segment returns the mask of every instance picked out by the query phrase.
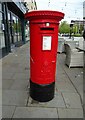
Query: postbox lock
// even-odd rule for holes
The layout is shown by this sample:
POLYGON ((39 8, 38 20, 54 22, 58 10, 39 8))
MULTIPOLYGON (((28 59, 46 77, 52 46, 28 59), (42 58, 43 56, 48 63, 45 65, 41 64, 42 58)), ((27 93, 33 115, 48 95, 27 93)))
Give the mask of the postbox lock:
POLYGON ((46 26, 50 26, 50 23, 46 23, 46 26))

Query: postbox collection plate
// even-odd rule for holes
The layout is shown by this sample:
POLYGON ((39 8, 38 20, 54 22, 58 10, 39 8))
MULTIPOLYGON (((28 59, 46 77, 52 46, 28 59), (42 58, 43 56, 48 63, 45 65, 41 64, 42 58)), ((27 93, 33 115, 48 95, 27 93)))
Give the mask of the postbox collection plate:
POLYGON ((52 38, 52 36, 43 36, 43 39, 42 50, 51 50, 52 38))

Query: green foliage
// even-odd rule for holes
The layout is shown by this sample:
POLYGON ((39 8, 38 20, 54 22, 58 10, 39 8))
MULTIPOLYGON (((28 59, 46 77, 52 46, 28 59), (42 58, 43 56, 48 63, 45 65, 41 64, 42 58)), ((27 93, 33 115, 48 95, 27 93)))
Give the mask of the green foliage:
POLYGON ((59 27, 59 32, 62 33, 69 33, 70 31, 70 27, 68 23, 66 22, 68 21, 65 21, 61 22, 61 23, 59 27))
POLYGON ((84 29, 84 25, 82 25, 84 24, 80 25, 80 34, 82 34, 82 32, 84 29))
POLYGON ((74 24, 73 28, 73 32, 74 34, 78 33, 82 34, 82 32, 84 28, 85 27, 81 24, 79 28, 79 24, 74 24))
POLYGON ((16 22, 15 24, 14 22, 13 25, 14 32, 16 32, 17 26, 16 22))
POLYGON ((14 32, 18 32, 17 33, 21 32, 21 26, 20 22, 16 23, 13 23, 13 28, 14 32))
POLYGON ((70 31, 72 35, 72 32, 75 36, 81 36, 82 32, 84 28, 84 27, 81 23, 80 25, 78 24, 74 24, 73 27, 70 28, 70 25, 66 22, 68 21, 65 21, 61 22, 61 23, 59 27, 59 32, 62 33, 70 33, 70 31), (79 33, 79 34, 78 35, 78 33, 79 33), (75 34, 76 34, 77 35, 75 35, 75 34))
POLYGON ((80 34, 75 34, 72 36, 77 37, 82 37, 82 35, 80 34))
POLYGON ((73 32, 74 34, 77 33, 78 29, 78 27, 75 23, 73 27, 73 32))

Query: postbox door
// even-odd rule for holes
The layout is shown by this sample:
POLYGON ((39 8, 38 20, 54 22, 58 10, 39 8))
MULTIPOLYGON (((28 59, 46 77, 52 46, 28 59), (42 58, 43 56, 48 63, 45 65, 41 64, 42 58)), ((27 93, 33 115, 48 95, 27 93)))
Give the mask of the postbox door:
POLYGON ((36 35, 36 38, 34 38, 34 35, 31 35, 32 40, 29 42, 33 43, 32 45, 31 43, 31 48, 34 48, 32 49, 31 50, 31 61, 30 59, 31 70, 30 75, 31 73, 31 78, 32 82, 34 82, 40 84, 49 84, 55 81, 56 64, 57 48, 58 43, 57 32, 58 28, 57 25, 53 26, 49 28, 41 27, 40 29, 40 27, 35 25, 34 30, 35 30, 34 34, 36 35), (37 34, 36 28, 37 30, 38 28, 39 33, 37 34), (36 39, 36 43, 34 44, 34 39, 36 39))
POLYGON ((56 54, 57 56, 56 51, 57 51, 56 48, 57 44, 57 40, 55 39, 54 38, 54 34, 45 34, 41 35, 42 39, 41 38, 42 42, 41 48, 42 50, 42 63, 41 72, 41 76, 45 78, 43 79, 47 81, 50 83, 50 82, 54 82, 55 80, 55 76, 56 62, 56 54))

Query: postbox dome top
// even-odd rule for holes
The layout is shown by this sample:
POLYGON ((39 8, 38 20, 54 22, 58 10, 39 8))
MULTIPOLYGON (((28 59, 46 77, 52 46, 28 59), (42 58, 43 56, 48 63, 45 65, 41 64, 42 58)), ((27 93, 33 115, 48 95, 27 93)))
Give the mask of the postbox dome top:
POLYGON ((37 11, 32 11, 25 14, 25 19, 31 20, 35 19, 44 18, 51 18, 49 19, 53 18, 51 19, 57 19, 59 21, 64 18, 64 13, 58 11, 46 10, 35 10, 37 11))

